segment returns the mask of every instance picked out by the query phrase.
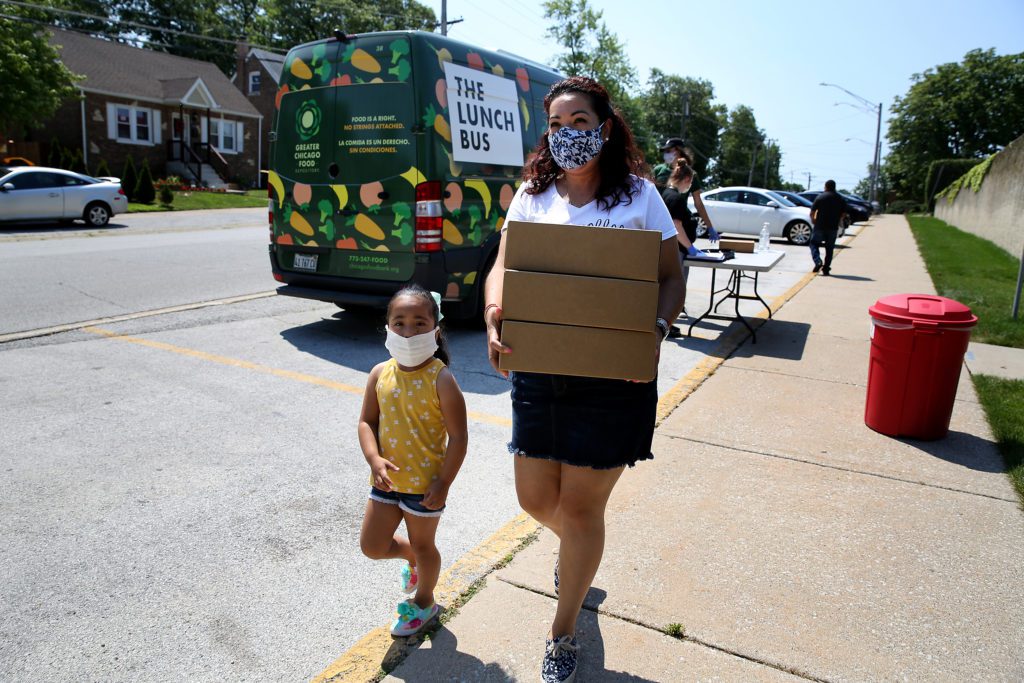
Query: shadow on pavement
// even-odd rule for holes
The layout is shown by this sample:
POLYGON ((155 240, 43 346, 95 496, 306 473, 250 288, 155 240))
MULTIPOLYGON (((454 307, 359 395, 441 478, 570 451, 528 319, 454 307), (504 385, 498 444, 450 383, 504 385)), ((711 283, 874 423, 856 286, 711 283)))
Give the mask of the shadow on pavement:
POLYGON ((604 639, 600 629, 598 610, 608 595, 603 589, 591 587, 584 600, 584 607, 577 622, 577 637, 581 652, 577 674, 577 680, 586 681, 598 681, 614 683, 655 683, 654 681, 628 673, 608 670, 605 665, 605 648, 604 639))
POLYGON ((756 345, 744 343, 731 355, 738 358, 767 357, 796 361, 802 360, 811 327, 808 323, 780 320, 770 320, 757 327, 758 341, 756 345))
POLYGON ((950 430, 946 438, 934 441, 924 441, 905 438, 897 439, 935 457, 977 471, 992 473, 1002 473, 1007 471, 1003 458, 999 453, 995 442, 964 432, 950 430))
MULTIPOLYGON (((469 680, 490 683, 515 683, 517 679, 509 674, 496 662, 485 663, 470 655, 458 651, 458 640, 454 633, 442 627, 429 635, 431 645, 428 651, 421 651, 419 657, 434 659, 444 663, 442 667, 426 666, 430 671, 443 670, 453 673, 451 680, 469 680)), ((421 671, 411 664, 403 669, 399 665, 422 644, 423 638, 395 639, 381 663, 381 668, 395 678, 417 683, 424 680, 421 671)))
POLYGON ((862 281, 874 281, 874 278, 853 275, 849 275, 837 274, 833 273, 826 277, 839 280, 862 281))
MULTIPOLYGON (((281 337, 298 350, 316 356, 336 365, 367 373, 378 363, 389 357, 384 347, 384 312, 368 309, 346 309, 315 322, 283 330, 281 337)), ((444 328, 451 358, 450 368, 464 392, 491 395, 501 394, 509 391, 509 382, 492 369, 486 357, 486 344, 484 332, 473 325, 444 323, 444 328)))
POLYGON ((78 222, 70 224, 57 222, 21 223, 0 223, 0 235, 21 235, 47 233, 71 234, 101 230, 118 230, 127 228, 127 225, 119 223, 112 219, 106 226, 94 227, 87 224, 78 222))

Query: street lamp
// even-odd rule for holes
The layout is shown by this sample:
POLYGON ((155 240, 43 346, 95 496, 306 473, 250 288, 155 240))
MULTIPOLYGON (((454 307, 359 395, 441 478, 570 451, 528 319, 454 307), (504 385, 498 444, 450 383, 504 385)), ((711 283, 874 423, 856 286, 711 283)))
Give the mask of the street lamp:
POLYGON ((882 107, 882 102, 878 103, 877 107, 870 101, 836 84, 821 82, 819 86, 833 87, 838 88, 861 103, 863 110, 873 113, 877 112, 876 138, 871 175, 871 185, 870 200, 872 203, 876 201, 878 178, 880 159, 880 130, 882 107))

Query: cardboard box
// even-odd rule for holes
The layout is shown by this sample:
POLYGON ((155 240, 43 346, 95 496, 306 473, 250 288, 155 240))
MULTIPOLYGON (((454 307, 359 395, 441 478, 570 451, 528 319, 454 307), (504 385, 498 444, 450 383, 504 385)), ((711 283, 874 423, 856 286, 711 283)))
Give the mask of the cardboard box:
POLYGON ((505 370, 648 381, 655 379, 657 369, 655 361, 657 338, 654 331, 644 332, 537 323, 506 320, 502 325, 502 342, 514 351, 509 354, 499 354, 499 368, 505 370))
POLYGON ((653 331, 656 317, 659 286, 657 282, 505 270, 502 297, 503 318, 511 320, 647 332, 653 331))
POLYGON ((753 253, 755 244, 753 241, 741 240, 736 240, 720 239, 718 247, 722 250, 731 250, 737 253, 753 253))
POLYGON ((505 236, 505 268, 514 270, 648 281, 657 282, 661 239, 660 231, 564 225, 510 221, 505 236))

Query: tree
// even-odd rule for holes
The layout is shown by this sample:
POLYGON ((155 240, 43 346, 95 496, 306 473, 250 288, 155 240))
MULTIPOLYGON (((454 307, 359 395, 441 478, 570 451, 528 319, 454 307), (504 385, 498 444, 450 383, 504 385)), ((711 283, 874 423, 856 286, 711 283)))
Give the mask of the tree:
MULTIPOLYGON (((27 21, 0 18, 0 81, 3 85, 3 95, 0 99, 0 134, 21 134, 24 130, 49 120, 66 98, 76 96, 78 92, 74 85, 78 77, 71 73, 60 60, 57 52, 48 42, 49 35, 41 25, 27 21)), ((4 13, 17 13, 28 18, 29 11, 21 12, 19 8, 7 7, 4 13)))
POLYGON ((694 167, 700 177, 706 177, 709 161, 718 155, 721 124, 726 112, 725 106, 711 104, 714 97, 713 86, 709 81, 667 74, 658 69, 652 69, 642 101, 642 110, 647 129, 651 132, 651 140, 645 147, 645 151, 652 159, 660 159, 658 144, 670 137, 683 137, 695 152, 694 167), (684 102, 688 98, 690 115, 683 122, 684 102))
POLYGON ((629 125, 641 149, 655 144, 655 136, 648 129, 644 115, 642 99, 631 95, 640 88, 636 72, 630 62, 624 45, 602 20, 603 11, 593 9, 587 0, 546 0, 543 5, 546 18, 554 21, 546 33, 567 50, 553 58, 553 66, 568 76, 582 75, 595 79, 607 90, 612 102, 629 125))
MULTIPOLYGON (((758 163, 764 159, 762 148, 765 142, 764 134, 757 126, 753 110, 745 105, 739 105, 728 113, 721 135, 721 153, 715 164, 713 175, 715 183, 719 185, 746 185, 753 167, 755 180, 759 180, 764 176, 758 163)), ((777 160, 777 147, 775 147, 777 160)))
POLYGON ((135 166, 132 156, 127 156, 121 176, 121 183, 122 189, 125 193, 129 201, 133 201, 136 185, 138 180, 135 166))
POLYGON ((1024 131, 1024 53, 997 56, 993 50, 976 50, 967 53, 961 63, 946 63, 912 76, 913 83, 905 96, 895 98, 887 136, 891 147, 886 161, 894 191, 899 198, 918 200, 926 190, 923 186, 929 163, 934 160, 955 158, 980 159, 999 150, 1024 131))
POLYGON ((147 157, 143 162, 133 194, 133 200, 140 203, 149 204, 153 203, 156 197, 156 192, 147 157))
POLYGON ((336 28, 349 33, 358 33, 389 30, 421 30, 432 31, 438 26, 436 16, 431 8, 415 0, 378 0, 372 3, 355 0, 262 0, 266 13, 263 33, 254 37, 254 41, 285 49, 304 42, 332 36, 336 28))

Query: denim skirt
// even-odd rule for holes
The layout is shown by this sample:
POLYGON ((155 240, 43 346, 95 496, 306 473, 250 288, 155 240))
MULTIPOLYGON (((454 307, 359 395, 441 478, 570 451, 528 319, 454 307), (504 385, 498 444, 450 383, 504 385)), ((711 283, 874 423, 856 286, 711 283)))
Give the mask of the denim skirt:
POLYGON ((509 451, 515 455, 556 461, 567 464, 598 469, 611 469, 653 458, 651 453, 658 398, 656 381, 641 383, 606 379, 518 372, 513 372, 512 379, 513 428, 509 451))

